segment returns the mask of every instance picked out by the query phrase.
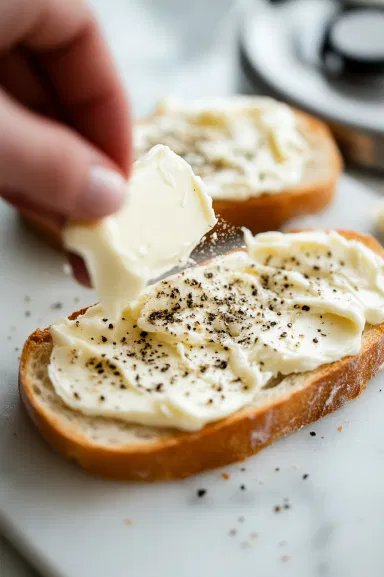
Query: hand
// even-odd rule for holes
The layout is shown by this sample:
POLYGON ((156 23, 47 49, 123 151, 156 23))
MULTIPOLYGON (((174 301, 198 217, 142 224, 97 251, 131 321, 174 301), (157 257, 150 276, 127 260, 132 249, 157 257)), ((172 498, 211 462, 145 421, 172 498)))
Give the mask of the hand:
POLYGON ((122 202, 124 193, 123 178, 127 178, 131 161, 131 136, 129 110, 125 94, 98 25, 88 8, 79 0, 2 0, 0 10, 0 195, 25 213, 53 227, 60 227, 68 217, 87 219, 102 217, 117 210, 122 202))

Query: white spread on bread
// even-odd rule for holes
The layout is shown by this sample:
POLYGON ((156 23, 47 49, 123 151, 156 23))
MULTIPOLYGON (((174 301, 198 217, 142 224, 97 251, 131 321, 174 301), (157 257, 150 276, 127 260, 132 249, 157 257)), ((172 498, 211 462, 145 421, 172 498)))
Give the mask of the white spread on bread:
POLYGON ((159 104, 153 116, 136 124, 134 131, 135 152, 138 157, 156 144, 161 143, 167 145, 191 165, 195 173, 203 178, 209 194, 215 199, 244 200, 264 194, 278 193, 296 186, 301 182, 306 163, 310 155, 310 149, 297 125, 297 117, 291 108, 270 98, 260 97, 237 96, 225 99, 201 100, 186 102, 168 99, 159 104))
POLYGON ((138 297, 150 279, 155 278, 177 266, 186 264, 189 256, 204 234, 212 228, 216 221, 211 200, 201 179, 195 176, 190 166, 167 147, 159 144, 134 164, 128 186, 129 190, 128 200, 121 210, 114 215, 93 223, 70 223, 65 229, 63 235, 66 248, 80 254, 84 259, 99 298, 107 315, 113 319, 119 318, 122 311, 132 300, 138 297))
POLYGON ((110 320, 98 304, 74 320, 62 319, 51 327, 54 346, 49 367, 49 375, 56 392, 66 405, 87 415, 115 418, 126 422, 194 431, 252 404, 263 387, 272 387, 282 375, 313 370, 320 366, 359 352, 365 323, 376 324, 384 321, 384 261, 380 256, 356 240, 349 240, 335 232, 310 231, 295 234, 267 233, 255 236, 245 233, 247 249, 216 258, 211 263, 182 272, 147 288, 137 302, 126 308, 117 322, 110 320))

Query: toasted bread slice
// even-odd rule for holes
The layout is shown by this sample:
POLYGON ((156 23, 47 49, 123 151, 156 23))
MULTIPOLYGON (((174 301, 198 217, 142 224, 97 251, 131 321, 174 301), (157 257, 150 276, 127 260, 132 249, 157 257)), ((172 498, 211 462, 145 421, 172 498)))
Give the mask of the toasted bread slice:
MULTIPOLYGON (((299 185, 276 194, 265 194, 245 200, 214 200, 213 205, 216 214, 221 217, 219 226, 222 219, 236 226, 244 226, 248 228, 254 233, 272 230, 279 230, 284 223, 295 216, 314 213, 326 207, 332 199, 343 165, 341 156, 331 133, 327 126, 321 121, 303 112, 295 110, 299 129, 311 148, 312 154, 306 165, 303 178, 299 185)), ((44 220, 27 213, 24 216, 29 225, 40 233, 42 237, 55 247, 60 247, 62 243, 59 231, 44 220)), ((157 112, 150 117, 141 121, 147 122, 156 117, 161 112, 157 112)))
MULTIPOLYGON (((334 139, 326 124, 318 119, 301 111, 295 109, 298 129, 308 143, 311 150, 311 155, 305 166, 303 177, 299 185, 276 194, 267 193, 244 200, 213 199, 213 207, 216 214, 226 221, 235 226, 244 226, 248 228, 254 233, 273 230, 279 230, 283 224, 293 217, 317 212, 324 208, 330 203, 335 192, 335 188, 341 173, 343 166, 342 158, 334 139)), ((157 111, 142 122, 148 122, 162 113, 157 111)))
MULTIPOLYGON (((107 418, 89 417, 67 407, 55 392, 49 379, 47 370, 53 345, 49 328, 35 331, 26 341, 21 358, 19 380, 21 397, 34 423, 51 446, 62 455, 76 462, 87 471, 107 478, 150 481, 181 478, 243 459, 259 451, 280 437, 289 434, 337 409, 350 400, 360 395, 369 380, 380 370, 384 362, 384 323, 376 326, 366 325, 360 353, 320 367, 315 371, 278 378, 259 394, 256 402, 226 418, 208 425, 199 431, 190 433, 130 424, 107 418)), ((357 239, 384 256, 384 249, 371 237, 351 232, 341 232, 345 237, 357 239)), ((86 308, 71 315, 71 320, 84 313, 86 308)))

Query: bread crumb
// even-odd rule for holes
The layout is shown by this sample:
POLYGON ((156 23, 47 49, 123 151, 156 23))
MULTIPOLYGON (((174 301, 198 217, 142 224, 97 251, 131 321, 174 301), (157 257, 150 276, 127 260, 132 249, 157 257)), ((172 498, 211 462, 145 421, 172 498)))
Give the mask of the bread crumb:
POLYGON ((372 209, 372 214, 375 220, 376 227, 380 232, 384 232, 384 203, 381 199, 379 202, 375 203, 374 213, 372 209))
POLYGON ((222 475, 221 475, 224 480, 228 480, 230 477, 231 476, 227 473, 222 473, 222 475))
POLYGON ((287 555, 282 555, 281 558, 280 558, 282 562, 286 562, 291 558, 287 555))
POLYGON ((342 432, 342 426, 339 426, 338 429, 339 432, 342 432))

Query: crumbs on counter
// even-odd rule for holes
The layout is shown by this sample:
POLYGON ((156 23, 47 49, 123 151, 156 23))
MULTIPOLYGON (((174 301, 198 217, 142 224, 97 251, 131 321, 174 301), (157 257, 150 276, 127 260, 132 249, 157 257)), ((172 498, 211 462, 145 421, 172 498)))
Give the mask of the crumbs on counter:
POLYGON ((310 431, 309 435, 310 433, 310 437, 311 435, 312 437, 316 436, 316 432, 314 431, 310 431))
POLYGON ((282 562, 286 562, 291 558, 287 555, 282 555, 281 558, 280 558, 282 562))
POLYGON ((339 432, 342 432, 343 428, 342 426, 339 426, 338 429, 339 432))
POLYGON ((282 505, 276 504, 278 505, 274 505, 273 510, 275 513, 279 513, 283 510, 287 510, 291 509, 292 505, 289 503, 289 499, 288 498, 284 498, 283 503, 282 505))
POLYGON ((224 480, 228 480, 230 477, 231 476, 227 473, 222 473, 221 475, 224 480))
POLYGON ((132 519, 126 519, 125 521, 124 519, 124 524, 128 526, 134 525, 133 524, 133 523, 132 519))
POLYGON ((204 497, 206 495, 207 491, 206 489, 198 489, 196 495, 197 493, 197 497, 200 498, 204 497))
POLYGON ((280 470, 279 466, 278 468, 277 466, 275 469, 275 472, 279 472, 280 470))
POLYGON ((245 484, 241 484, 240 486, 240 490, 243 491, 247 490, 246 489, 246 485, 245 484))
POLYGON ((302 479, 305 480, 309 477, 309 474, 306 473, 302 475, 302 479))

